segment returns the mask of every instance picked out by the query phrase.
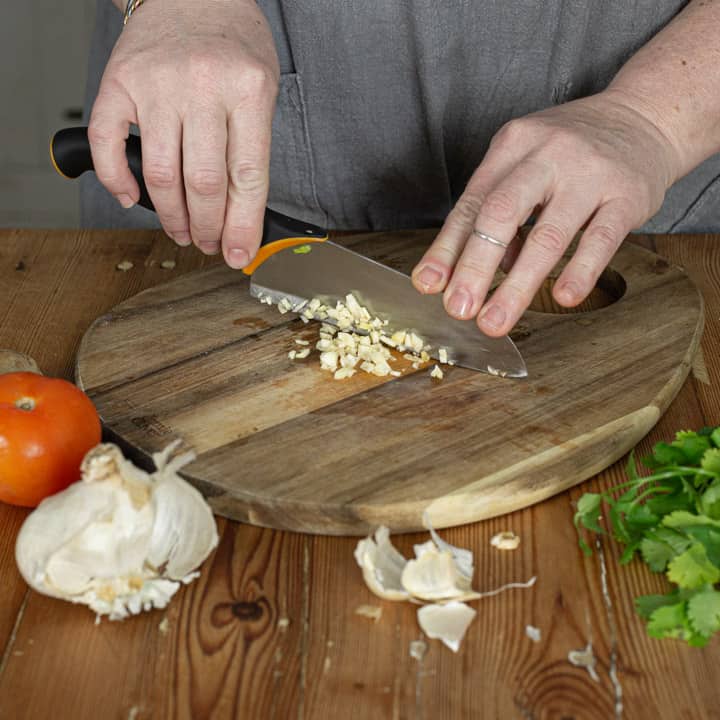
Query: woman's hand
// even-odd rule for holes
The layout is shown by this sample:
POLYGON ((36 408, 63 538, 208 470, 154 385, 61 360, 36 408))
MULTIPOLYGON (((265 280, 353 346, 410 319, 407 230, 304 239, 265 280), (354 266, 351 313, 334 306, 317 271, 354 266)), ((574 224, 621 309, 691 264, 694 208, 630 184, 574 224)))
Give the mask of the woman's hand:
POLYGON ((106 69, 90 120, 88 132, 98 179, 127 208, 139 200, 139 188, 128 167, 124 149, 131 122, 140 126, 143 148, 143 172, 147 188, 166 233, 182 246, 193 242, 205 253, 217 253, 221 247, 228 264, 239 269, 248 263, 259 247, 268 188, 271 127, 280 70, 270 30, 263 15, 253 0, 204 0, 200 3, 177 0, 149 0, 134 13, 119 38, 106 69))
POLYGON ((421 293, 444 293, 444 304, 449 314, 460 319, 476 318, 482 332, 498 337, 511 331, 578 231, 587 225, 575 253, 558 278, 552 291, 556 301, 567 308, 579 304, 592 290, 598 277, 628 233, 651 217, 660 208, 666 189, 679 177, 680 165, 677 147, 640 106, 623 93, 609 90, 600 94, 558 106, 509 122, 496 134, 487 153, 436 238, 413 272, 413 283, 421 293), (538 207, 542 208, 523 246, 516 235, 518 229, 538 207), (486 296, 500 261, 509 274, 488 300, 486 296), (507 245, 506 249, 481 235, 507 245))

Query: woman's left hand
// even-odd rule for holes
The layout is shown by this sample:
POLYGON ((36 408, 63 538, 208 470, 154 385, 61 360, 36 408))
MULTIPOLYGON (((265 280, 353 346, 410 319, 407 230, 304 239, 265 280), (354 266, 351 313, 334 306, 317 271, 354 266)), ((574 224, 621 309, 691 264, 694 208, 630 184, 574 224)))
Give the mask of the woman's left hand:
POLYGON ((434 241, 412 273, 413 283, 421 293, 444 293, 444 304, 449 314, 460 319, 477 318, 478 327, 489 336, 502 336, 511 330, 581 228, 587 226, 572 257, 555 282, 552 295, 559 304, 572 308, 586 298, 628 232, 644 223, 660 208, 667 188, 678 178, 681 165, 678 149, 668 135, 624 93, 607 90, 596 95, 551 108, 507 123, 494 137, 486 155, 434 241), (518 228, 528 220, 538 206, 542 208, 524 244, 517 237, 518 228), (500 262, 509 273, 489 299, 485 298, 500 262))

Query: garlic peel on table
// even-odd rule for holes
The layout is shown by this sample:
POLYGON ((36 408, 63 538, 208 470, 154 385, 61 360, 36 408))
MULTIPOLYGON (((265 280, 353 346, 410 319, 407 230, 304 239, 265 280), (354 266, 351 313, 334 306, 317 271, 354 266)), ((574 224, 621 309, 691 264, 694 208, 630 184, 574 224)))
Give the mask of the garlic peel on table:
POLYGON ((419 609, 417 614, 420 627, 427 636, 434 639, 439 639, 454 652, 457 652, 467 629, 477 613, 474 609, 461 602, 453 601, 443 605, 426 605, 419 609))
POLYGON ((62 492, 46 499, 28 516, 19 533, 16 545, 16 560, 21 573, 31 587, 41 593, 72 602, 86 604, 98 614, 120 619, 153 608, 164 608, 180 586, 196 577, 193 572, 206 558, 219 541, 211 510, 200 494, 176 473, 194 458, 191 452, 169 459, 178 442, 153 456, 157 470, 148 474, 124 458, 115 444, 98 445, 86 455, 81 468, 82 479, 62 492))
POLYGON ((356 560, 361 568, 366 583, 372 592, 382 598, 392 600, 405 600, 410 598, 409 592, 403 587, 401 579, 403 571, 407 561, 392 544, 389 539, 389 531, 387 527, 381 526, 377 530, 374 536, 367 537, 359 542, 354 553, 356 560))
POLYGON ((529 588, 536 582, 535 576, 525 583, 510 583, 493 590, 483 592, 473 591, 474 557, 472 551, 454 546, 442 539, 432 527, 426 515, 423 520, 431 535, 431 540, 414 546, 415 559, 407 560, 392 544, 388 527, 380 526, 373 535, 360 540, 355 551, 355 558, 363 573, 363 577, 369 589, 379 597, 390 600, 405 600, 421 603, 417 616, 421 628, 428 637, 439 639, 456 653, 466 631, 477 612, 464 602, 491 596, 512 588, 529 588))

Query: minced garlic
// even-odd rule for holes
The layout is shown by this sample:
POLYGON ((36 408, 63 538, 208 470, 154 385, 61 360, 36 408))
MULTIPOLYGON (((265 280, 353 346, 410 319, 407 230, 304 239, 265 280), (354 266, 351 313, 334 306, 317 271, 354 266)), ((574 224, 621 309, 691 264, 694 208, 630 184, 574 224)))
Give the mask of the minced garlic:
MULTIPOLYGON (((383 330, 390 322, 377 317, 372 317, 367 308, 361 305, 353 294, 347 294, 344 302, 338 301, 334 307, 324 304, 318 297, 295 305, 287 298, 281 298, 277 305, 280 313, 297 312, 304 323, 314 320, 323 321, 315 348, 320 354, 320 368, 332 373, 335 379, 345 379, 353 376, 358 370, 381 377, 389 376, 400 377, 404 373, 391 367, 395 359, 390 347, 404 353, 403 358, 411 362, 413 371, 431 360, 428 351, 432 348, 416 333, 400 329, 389 336, 383 330)), ((289 350, 288 357, 292 360, 306 358, 310 353, 310 348, 300 350, 289 350)), ((430 373, 433 378, 442 379, 444 374, 437 364, 430 373)), ((439 352, 440 362, 448 364, 447 348, 441 348, 439 352)), ((259 298, 262 303, 273 304, 272 298, 261 294, 259 298)), ((309 345, 308 341, 296 339, 296 345, 309 345)))

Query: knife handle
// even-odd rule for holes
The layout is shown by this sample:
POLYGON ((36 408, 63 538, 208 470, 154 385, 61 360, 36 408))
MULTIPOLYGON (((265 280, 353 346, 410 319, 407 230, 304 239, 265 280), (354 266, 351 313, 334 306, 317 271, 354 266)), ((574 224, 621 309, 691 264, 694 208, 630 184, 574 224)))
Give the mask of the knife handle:
MULTIPOLYGON (((248 276, 270 256, 283 249, 312 242, 320 242, 328 239, 327 230, 266 208, 260 249, 251 263, 242 270, 248 276)), ((94 167, 86 127, 73 127, 60 130, 52 138, 50 144, 50 155, 53 166, 61 176, 71 179, 75 179, 87 171, 93 171, 94 167)), ((141 141, 139 137, 131 134, 126 141, 126 154, 130 170, 138 183, 140 190, 140 196, 138 204, 150 210, 155 211, 142 174, 142 160, 141 141)))

